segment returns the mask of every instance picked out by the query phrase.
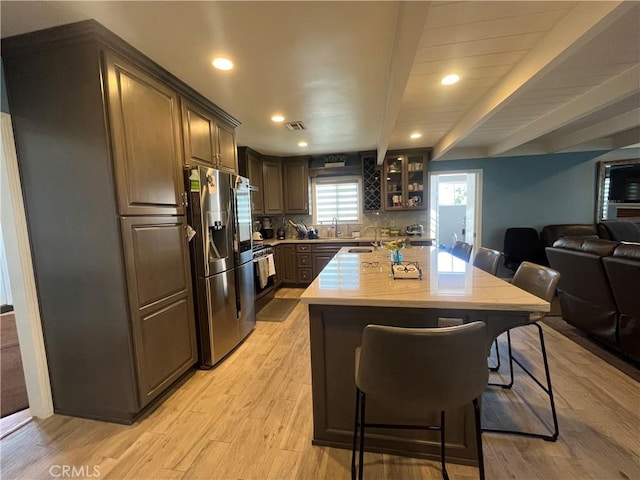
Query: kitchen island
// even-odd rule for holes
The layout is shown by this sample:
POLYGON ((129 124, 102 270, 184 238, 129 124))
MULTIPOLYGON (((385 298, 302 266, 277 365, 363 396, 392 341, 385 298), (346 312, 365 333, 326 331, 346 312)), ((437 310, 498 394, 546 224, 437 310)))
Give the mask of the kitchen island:
MULTIPOLYGON (((434 247, 418 247, 402 250, 405 262, 417 262, 422 272, 422 279, 392 279, 389 251, 385 249, 367 251, 361 248, 344 247, 331 261, 303 293, 301 301, 309 305, 314 429, 313 444, 351 449, 355 402, 354 363, 355 348, 360 345, 363 329, 368 323, 408 327, 433 327, 480 320, 487 324, 487 349, 496 336, 512 326, 527 323, 531 312, 549 312, 549 303, 434 247)), ((439 433, 430 431, 372 430, 367 439, 367 450, 435 459, 439 458, 439 433)), ((447 457, 450 461, 467 464, 477 464, 472 405, 447 412, 447 457)), ((415 413, 389 410, 372 402, 367 407, 371 422, 403 423, 415 413)), ((424 423, 438 424, 439 413, 424 414, 424 423)))

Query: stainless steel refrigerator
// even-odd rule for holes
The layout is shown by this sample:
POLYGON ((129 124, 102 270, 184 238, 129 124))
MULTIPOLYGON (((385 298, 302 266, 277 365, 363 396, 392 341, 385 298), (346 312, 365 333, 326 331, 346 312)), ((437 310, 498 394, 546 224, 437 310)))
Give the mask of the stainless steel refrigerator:
POLYGON ((248 179, 207 167, 195 167, 187 172, 187 184, 191 193, 188 212, 190 226, 196 231, 190 243, 192 270, 194 278, 194 303, 196 311, 199 353, 199 364, 201 368, 210 368, 221 360, 239 344, 255 328, 254 288, 252 250, 251 206, 248 179))

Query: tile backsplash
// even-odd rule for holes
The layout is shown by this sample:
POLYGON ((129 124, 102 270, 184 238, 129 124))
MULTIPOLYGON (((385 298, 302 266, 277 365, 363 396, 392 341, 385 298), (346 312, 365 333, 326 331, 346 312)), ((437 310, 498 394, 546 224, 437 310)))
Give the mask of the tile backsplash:
MULTIPOLYGON (((378 235, 380 232, 379 227, 399 227, 401 230, 401 234, 404 234, 404 227, 414 224, 420 224, 424 226, 425 234, 428 232, 428 211, 425 210, 421 211, 407 211, 368 213, 363 214, 363 223, 358 224, 356 223, 346 225, 340 224, 340 230, 349 232, 356 231, 361 231, 368 226, 372 226, 378 229, 378 235)), ((290 220, 297 223, 303 221, 306 225, 311 226, 312 218, 310 215, 284 215, 270 217, 273 228, 276 229, 285 224, 290 220)), ((328 223, 323 225, 313 225, 319 233, 320 237, 328 237, 327 232, 330 226, 328 223)), ((252 218, 255 220, 262 220, 265 216, 256 215, 252 218)), ((287 230, 288 236, 295 236, 295 232, 287 230)))

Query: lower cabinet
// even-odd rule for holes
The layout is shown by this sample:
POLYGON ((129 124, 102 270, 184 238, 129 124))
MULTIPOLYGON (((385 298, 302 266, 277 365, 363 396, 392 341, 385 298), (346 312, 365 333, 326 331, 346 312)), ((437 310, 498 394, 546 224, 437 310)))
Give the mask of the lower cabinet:
POLYGON ((284 284, 288 284, 307 285, 313 281, 341 248, 359 245, 355 243, 316 244, 306 243, 282 244, 276 246, 276 277, 275 282, 276 288, 284 284))
POLYGON ((276 272, 280 271, 280 274, 276 273, 279 278, 280 284, 293 284, 297 283, 296 251, 296 244, 284 244, 276 246, 276 272))
POLYGON ((337 244, 314 244, 312 247, 312 256, 313 278, 317 277, 324 268, 331 260, 340 249, 344 247, 357 246, 357 243, 341 243, 337 244))
POLYGON ((197 358, 195 333, 187 243, 185 236, 186 223, 184 217, 125 217, 121 219, 122 225, 125 268, 127 277, 132 326, 135 368, 138 379, 138 392, 141 406, 145 406, 195 364, 197 358))
POLYGON ((312 244, 296 244, 297 283, 302 284, 307 284, 311 283, 313 279, 312 264, 311 260, 312 244))

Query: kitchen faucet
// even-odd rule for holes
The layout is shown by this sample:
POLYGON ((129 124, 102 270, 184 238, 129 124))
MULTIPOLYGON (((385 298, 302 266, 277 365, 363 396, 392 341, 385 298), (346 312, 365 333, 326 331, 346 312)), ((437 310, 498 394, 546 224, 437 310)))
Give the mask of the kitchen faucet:
POLYGON ((332 227, 334 230, 334 234, 335 238, 339 238, 338 237, 341 232, 338 231, 338 222, 337 217, 334 216, 332 219, 332 227))
POLYGON ((374 242, 372 242, 372 244, 377 250, 377 248, 382 245, 378 245, 377 233, 378 233, 376 226, 370 225, 366 227, 365 227, 362 232, 362 236, 366 236, 365 234, 367 230, 372 228, 374 231, 374 242))

